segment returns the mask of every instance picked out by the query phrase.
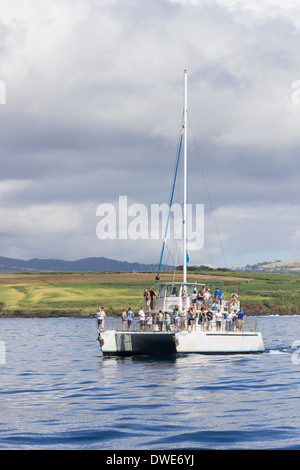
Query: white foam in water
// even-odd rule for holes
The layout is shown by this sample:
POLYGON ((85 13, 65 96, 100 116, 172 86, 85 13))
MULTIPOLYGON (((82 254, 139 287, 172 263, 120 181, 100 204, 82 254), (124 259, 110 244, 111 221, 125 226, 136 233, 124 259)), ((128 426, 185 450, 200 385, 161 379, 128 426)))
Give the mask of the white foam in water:
POLYGON ((287 354, 287 351, 281 350, 269 350, 269 354, 287 354))

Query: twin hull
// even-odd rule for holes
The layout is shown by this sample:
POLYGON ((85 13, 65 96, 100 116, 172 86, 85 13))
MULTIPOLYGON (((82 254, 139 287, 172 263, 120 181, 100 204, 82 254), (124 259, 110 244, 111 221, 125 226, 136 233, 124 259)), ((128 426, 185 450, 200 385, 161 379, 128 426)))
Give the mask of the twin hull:
POLYGON ((260 332, 240 332, 196 331, 190 332, 186 331, 172 332, 140 332, 136 331, 130 332, 122 332, 115 330, 109 330, 102 333, 99 339, 101 348, 104 355, 117 355, 121 356, 130 355, 161 355, 181 353, 223 354, 264 352, 264 348, 262 336, 260 332))

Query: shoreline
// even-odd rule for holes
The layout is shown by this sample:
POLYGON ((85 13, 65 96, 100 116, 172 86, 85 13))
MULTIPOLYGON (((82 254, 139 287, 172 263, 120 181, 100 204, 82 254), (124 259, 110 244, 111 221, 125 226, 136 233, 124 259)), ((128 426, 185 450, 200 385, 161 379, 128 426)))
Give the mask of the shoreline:
MULTIPOLYGON (((0 318, 86 318, 93 317, 99 306, 103 305, 107 315, 111 317, 117 317, 121 315, 122 308, 127 308, 129 304, 134 307, 134 312, 143 302, 143 293, 145 288, 153 285, 153 273, 111 273, 107 272, 91 273, 66 273, 15 274, 0 274, 0 318)), ((257 274, 248 275, 228 271, 221 273, 216 271, 212 277, 197 273, 189 274, 189 282, 205 281, 211 290, 220 285, 223 290, 225 299, 229 297, 233 289, 238 288, 241 304, 245 310, 247 316, 273 316, 300 315, 299 275, 257 274)), ((168 273, 162 273, 161 280, 165 282, 170 281, 168 273)), ((174 279, 181 278, 179 273, 174 279)))

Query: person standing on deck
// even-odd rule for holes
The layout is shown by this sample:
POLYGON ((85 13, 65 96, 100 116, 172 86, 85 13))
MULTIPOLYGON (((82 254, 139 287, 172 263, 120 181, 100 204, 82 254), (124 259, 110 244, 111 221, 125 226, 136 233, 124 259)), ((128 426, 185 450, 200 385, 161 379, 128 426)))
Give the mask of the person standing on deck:
POLYGON ((147 288, 146 290, 145 288, 144 297, 146 305, 148 312, 151 308, 151 298, 150 293, 147 288))
POLYGON ((188 315, 188 331, 193 331, 194 327, 195 317, 196 319, 196 313, 194 307, 190 307, 190 308, 187 313, 188 315))
POLYGON ((183 307, 181 312, 180 313, 180 330, 185 330, 186 328, 186 323, 187 313, 185 307, 183 307))
POLYGON ((96 315, 98 328, 98 332, 104 329, 104 319, 106 318, 106 314, 103 307, 99 307, 98 311, 96 315))
POLYGON ((153 318, 151 314, 152 313, 147 313, 146 321, 147 331, 151 331, 152 330, 153 318))
POLYGON ((223 297, 223 293, 218 289, 220 288, 216 288, 214 295, 214 301, 218 303, 219 304, 221 304, 221 301, 223 297))
POLYGON ((166 311, 165 313, 165 317, 166 331, 170 332, 171 330, 170 326, 171 320, 171 318, 169 312, 166 311))
POLYGON ((196 305, 197 295, 197 291, 195 288, 192 295, 192 305, 196 311, 196 305))
POLYGON ((230 305, 230 306, 234 308, 237 304, 236 304, 238 300, 238 295, 236 291, 237 290, 234 290, 231 296, 230 305))
POLYGON ((207 317, 205 308, 203 307, 202 306, 200 313, 199 319, 200 319, 201 326, 201 330, 204 331, 205 329, 205 325, 207 317))
POLYGON ((122 313, 121 319, 122 317, 122 331, 125 331, 126 323, 127 319, 127 315, 126 310, 124 307, 122 313))
POLYGON ((216 331, 220 331, 222 326, 222 318, 223 316, 221 311, 220 308, 219 308, 215 314, 216 322, 216 331))
POLYGON ((204 295, 203 288, 202 290, 198 292, 196 300, 196 308, 197 310, 201 310, 202 307, 204 302, 204 295))
POLYGON ((206 309, 208 308, 211 297, 211 295, 208 289, 209 288, 206 288, 204 294, 204 302, 203 304, 206 309))
POLYGON ((145 316, 144 307, 142 306, 138 314, 139 315, 140 323, 140 327, 141 331, 144 331, 145 325, 145 316))
POLYGON ((99 334, 101 327, 102 322, 101 313, 101 308, 100 306, 95 316, 97 320, 97 331, 99 334))
POLYGON ((152 311, 154 307, 154 303, 155 293, 150 287, 149 291, 150 299, 150 305, 152 311))
POLYGON ((232 320, 232 330, 234 331, 236 330, 237 322, 237 314, 238 316, 237 310, 234 310, 232 320))
POLYGON ((212 329, 213 313, 211 310, 209 310, 206 312, 207 328, 208 331, 212 329))
POLYGON ((237 317, 238 321, 238 330, 241 331, 242 331, 244 319, 245 319, 246 315, 242 307, 241 309, 238 313, 237 317))
POLYGON ((162 331, 163 327, 164 315, 160 309, 159 312, 156 317, 156 322, 158 326, 159 331, 162 331))
POLYGON ((232 329, 232 321, 234 314, 232 310, 232 308, 227 315, 226 318, 226 331, 231 331, 232 329))
POLYGON ((132 311, 130 307, 129 307, 126 316, 127 314, 127 321, 128 331, 131 331, 133 321, 134 317, 134 313, 132 311))
POLYGON ((179 330, 179 326, 180 318, 179 309, 177 305, 176 304, 174 311, 173 309, 173 314, 172 318, 174 326, 175 331, 177 331, 179 330))
POLYGON ((183 289, 182 292, 182 307, 185 309, 187 306, 187 293, 185 289, 183 289))

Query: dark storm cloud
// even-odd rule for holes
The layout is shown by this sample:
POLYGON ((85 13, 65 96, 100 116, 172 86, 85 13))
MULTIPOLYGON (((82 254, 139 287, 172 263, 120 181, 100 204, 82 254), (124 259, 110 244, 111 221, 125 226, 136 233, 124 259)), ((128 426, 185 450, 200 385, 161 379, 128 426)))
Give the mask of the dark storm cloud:
POLYGON ((222 236, 234 260, 233 247, 254 257, 265 256, 269 244, 273 252, 284 243, 291 248, 290 257, 296 250, 298 237, 297 208, 299 204, 298 178, 299 170, 299 130, 300 108, 291 103, 291 82, 299 78, 297 63, 300 28, 299 9, 257 2, 244 7, 235 2, 173 1, 103 1, 71 2, 67 0, 36 4, 29 0, 23 4, 13 1, 3 8, 0 30, 2 50, 0 79, 5 80, 8 92, 7 105, 0 107, 0 191, 3 255, 28 255, 38 252, 40 257, 62 255, 65 246, 70 259, 107 252, 112 258, 114 253, 132 260, 138 255, 145 260, 145 244, 100 244, 95 235, 96 207, 103 202, 116 203, 120 195, 127 195, 130 201, 146 204, 168 202, 182 117, 182 71, 187 67, 189 75, 189 139, 189 195, 191 203, 204 203, 208 221, 206 229, 213 242, 207 244, 219 260, 212 232, 211 201, 220 221, 222 236), (259 207, 268 213, 268 226, 272 228, 272 243, 261 243, 267 236, 266 217, 259 207), (281 206, 285 214, 280 231, 277 222, 281 206), (259 228, 254 236, 252 231, 254 216, 259 228), (202 181, 201 167, 204 171, 206 184, 202 181), (246 225, 242 214, 249 214, 246 225))

